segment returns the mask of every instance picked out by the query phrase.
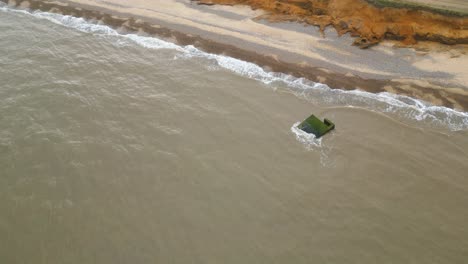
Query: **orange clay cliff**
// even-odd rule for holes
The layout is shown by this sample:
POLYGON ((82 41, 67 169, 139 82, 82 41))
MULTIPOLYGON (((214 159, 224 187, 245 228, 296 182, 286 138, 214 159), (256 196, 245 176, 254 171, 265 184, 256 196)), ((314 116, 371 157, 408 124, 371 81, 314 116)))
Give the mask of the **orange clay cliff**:
POLYGON ((423 8, 379 7, 364 0, 193 0, 200 4, 210 5, 214 4, 235 5, 240 4, 249 6, 254 9, 261 9, 266 11, 266 15, 259 18, 275 21, 295 21, 318 26, 323 31, 326 26, 333 26, 340 35, 348 33, 358 38, 353 43, 361 48, 367 48, 378 43, 384 39, 398 40, 405 46, 414 44, 419 40, 433 41, 445 44, 468 44, 468 17, 464 14, 454 14, 449 12, 445 13, 423 8))

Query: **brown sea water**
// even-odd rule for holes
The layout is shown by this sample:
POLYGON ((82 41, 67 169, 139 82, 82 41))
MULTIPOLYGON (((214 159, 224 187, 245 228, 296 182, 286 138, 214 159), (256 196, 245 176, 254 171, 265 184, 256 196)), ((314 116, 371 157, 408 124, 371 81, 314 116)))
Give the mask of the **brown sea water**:
POLYGON ((88 23, 80 19, 44 13, 27 13, 0 7, 0 263, 467 263, 468 254, 468 114, 431 106, 410 98, 333 90, 321 85, 279 74, 266 73, 254 65, 229 58, 204 53, 192 47, 181 47, 153 38, 134 35, 124 36, 105 26, 88 23), (293 125, 312 113, 333 120, 337 126, 335 131, 319 140, 299 132, 293 125))

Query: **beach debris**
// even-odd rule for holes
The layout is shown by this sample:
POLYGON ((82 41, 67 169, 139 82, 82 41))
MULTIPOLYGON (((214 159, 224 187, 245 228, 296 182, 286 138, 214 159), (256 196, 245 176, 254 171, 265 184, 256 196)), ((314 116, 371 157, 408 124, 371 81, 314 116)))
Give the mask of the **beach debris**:
POLYGON ((305 132, 309 133, 310 134, 314 134, 316 138, 320 138, 320 137, 334 129, 335 127, 334 123, 333 123, 329 120, 325 118, 323 122, 314 115, 312 114, 306 119, 298 125, 298 128, 305 132))
POLYGON ((362 49, 366 49, 373 46, 378 44, 381 41, 374 37, 370 39, 362 37, 359 37, 354 41, 352 45, 357 46, 362 49))

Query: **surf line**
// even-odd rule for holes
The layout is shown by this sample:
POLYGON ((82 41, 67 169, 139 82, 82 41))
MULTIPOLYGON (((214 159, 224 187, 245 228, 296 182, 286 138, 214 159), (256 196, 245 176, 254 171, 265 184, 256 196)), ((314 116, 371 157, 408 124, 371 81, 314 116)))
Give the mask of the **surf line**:
MULTIPOLYGON (((98 35, 114 36, 129 40, 143 47, 151 49, 167 49, 174 50, 179 52, 178 58, 202 58, 216 61, 218 66, 242 76, 260 81, 266 84, 282 83, 301 94, 305 91, 309 92, 308 96, 321 98, 325 101, 332 104, 345 105, 364 107, 386 113, 394 113, 405 118, 421 121, 427 121, 447 127, 451 130, 461 130, 468 129, 468 113, 441 106, 435 106, 423 101, 403 95, 391 94, 386 92, 374 93, 355 89, 351 90, 332 89, 328 85, 312 81, 304 77, 297 77, 287 74, 266 70, 257 64, 229 56, 206 52, 193 45, 180 45, 151 36, 146 36, 125 32, 121 33, 118 26, 116 30, 115 24, 107 25, 98 24, 100 20, 106 22, 105 19, 90 21, 80 17, 38 10, 32 11, 15 8, 4 4, 0 6, 0 11, 19 13, 32 16, 36 18, 48 20, 54 23, 83 32, 98 35)), ((134 28, 129 32, 135 32, 138 28, 134 28)), ((161 29, 171 33, 175 33, 167 29, 161 29)))

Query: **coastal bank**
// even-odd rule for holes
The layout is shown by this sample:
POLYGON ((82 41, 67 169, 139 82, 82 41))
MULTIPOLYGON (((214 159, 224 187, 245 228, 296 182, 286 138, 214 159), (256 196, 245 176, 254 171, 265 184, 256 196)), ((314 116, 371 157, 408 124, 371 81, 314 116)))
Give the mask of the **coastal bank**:
POLYGON ((387 40, 367 50, 363 50, 351 45, 357 39, 347 34, 340 36, 333 28, 309 26, 298 21, 286 20, 272 23, 266 11, 245 6, 237 6, 199 5, 195 2, 178 0, 134 1, 130 4, 122 0, 102 1, 80 0, 42 1, 28 0, 0 0, 12 6, 57 13, 79 17, 111 26, 123 33, 137 32, 143 35, 152 35, 182 45, 192 45, 208 53, 220 54, 255 63, 269 71, 284 73, 322 83, 332 88, 351 90, 358 89, 374 93, 385 92, 405 95, 439 105, 466 111, 468 107, 468 57, 466 44, 450 45, 421 41, 417 45, 409 47, 401 47, 401 40, 387 40))

